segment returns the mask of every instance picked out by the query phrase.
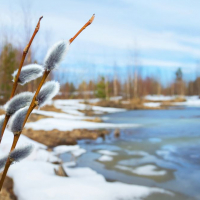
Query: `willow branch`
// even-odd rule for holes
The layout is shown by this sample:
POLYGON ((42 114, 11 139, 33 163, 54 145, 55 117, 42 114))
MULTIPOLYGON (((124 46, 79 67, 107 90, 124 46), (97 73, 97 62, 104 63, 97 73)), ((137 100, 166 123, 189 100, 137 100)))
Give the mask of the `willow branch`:
POLYGON ((6 114, 4 120, 4 121, 1 132, 0 142, 0 144, 5 130, 5 129, 10 117, 11 116, 6 114))
POLYGON ((17 87, 18 83, 19 76, 25 59, 29 49, 36 35, 39 30, 40 26, 40 22, 43 17, 44 16, 40 17, 35 29, 35 30, 29 42, 25 48, 24 48, 21 61, 20 64, 17 75, 16 76, 14 79, 13 87, 12 90, 11 94, 10 99, 13 97, 17 87))
MULTIPOLYGON (((27 114, 24 121, 23 126, 24 127, 27 120, 32 111, 36 106, 36 98, 39 93, 41 88, 50 72, 50 71, 45 70, 44 74, 43 75, 42 79, 32 100, 31 105, 30 105, 28 110, 27 113, 27 114)), ((93 22, 95 15, 94 13, 93 15, 87 23, 73 36, 75 37, 72 37, 69 41, 70 45, 82 31, 93 22)))
MULTIPOLYGON (((37 105, 37 98, 36 100, 38 93, 39 95, 40 90, 44 83, 50 72, 50 71, 45 70, 45 71, 38 87, 35 93, 33 98, 26 115, 23 124, 23 126, 22 131, 24 127, 28 119, 28 118, 33 110, 37 105)), ((69 40, 70 45, 78 35, 88 26, 93 22, 95 15, 93 15, 87 23, 76 33, 74 37, 69 40)), ((2 177, 0 181, 0 192, 2 187, 2 186, 8 170, 12 161, 8 158, 6 165, 4 169, 2 177)), ((10 151, 12 151, 14 150, 16 146, 20 136, 22 132, 21 130, 20 132, 15 134, 14 137, 11 149, 10 151)))
POLYGON ((74 37, 69 40, 70 45, 78 35, 88 26, 92 23, 95 17, 95 14, 93 14, 93 15, 87 23, 76 33, 74 37))
MULTIPOLYGON (((16 77, 14 79, 13 87, 11 93, 10 99, 14 96, 18 83, 19 76, 27 54, 32 43, 36 35, 39 30, 40 26, 40 22, 43 17, 44 16, 40 17, 35 29, 31 38, 29 42, 25 48, 24 48, 20 64, 16 77)), ((9 120, 10 116, 6 114, 5 117, 1 132, 0 143, 1 143, 2 138, 7 124, 9 120)))
MULTIPOLYGON (((24 48, 20 64, 17 75, 16 76, 14 79, 13 87, 12 90, 11 94, 10 99, 14 96, 18 83, 19 76, 27 54, 30 47, 36 35, 39 30, 40 26, 40 22, 43 17, 40 17, 33 34, 29 42, 25 48, 24 48)), ((0 144, 7 124, 10 117, 10 116, 6 114, 5 117, 3 125, 1 132, 1 133, 0 144)))
POLYGON ((0 182, 0 191, 1 191, 5 178, 9 168, 12 162, 9 157, 8 159, 5 166, 2 176, 0 182))

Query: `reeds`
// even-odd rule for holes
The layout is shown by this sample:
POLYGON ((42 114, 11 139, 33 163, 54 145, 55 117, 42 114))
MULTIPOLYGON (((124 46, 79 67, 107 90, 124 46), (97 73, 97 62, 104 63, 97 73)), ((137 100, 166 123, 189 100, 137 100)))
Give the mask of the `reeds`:
POLYGON ((28 44, 24 49, 20 65, 18 71, 13 72, 13 88, 11 93, 10 100, 5 104, 6 115, 0 117, 0 124, 1 136, 0 143, 4 132, 10 117, 11 117, 8 128, 13 132, 14 136, 12 146, 9 154, 1 159, 0 160, 0 169, 5 165, 5 166, 0 182, 0 190, 2 189, 3 183, 10 165, 14 162, 17 162, 28 156, 31 152, 33 147, 29 145, 27 146, 15 149, 16 146, 27 120, 31 113, 34 108, 44 106, 48 100, 52 99, 59 91, 60 87, 58 82, 54 81, 50 81, 45 84, 45 81, 51 71, 57 67, 65 56, 68 50, 70 45, 74 40, 87 26, 91 24, 94 19, 94 14, 89 21, 75 34, 75 36, 68 41, 61 41, 52 46, 49 50, 44 60, 43 66, 38 65, 34 64, 22 67, 26 56, 32 42, 40 27, 40 22, 42 18, 40 18, 33 34, 28 44), (42 78, 35 93, 28 92, 24 92, 19 94, 14 97, 15 92, 18 84, 24 85, 26 83, 37 78, 42 75, 42 78))

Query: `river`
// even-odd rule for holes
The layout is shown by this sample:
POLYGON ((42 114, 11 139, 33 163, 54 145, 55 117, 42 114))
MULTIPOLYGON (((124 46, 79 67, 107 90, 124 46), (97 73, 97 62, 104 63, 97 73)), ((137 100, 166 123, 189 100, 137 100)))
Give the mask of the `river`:
MULTIPOLYGON (((88 151, 77 159, 77 166, 82 167, 89 167, 101 174, 109 181, 118 181, 126 183, 161 188, 174 192, 175 196, 170 199, 179 200, 185 200, 200 199, 200 108, 181 108, 183 109, 155 110, 135 110, 111 114, 103 116, 104 121, 119 124, 119 123, 142 124, 137 128, 120 129, 120 138, 114 138, 114 130, 110 130, 111 133, 104 139, 100 138, 95 141, 87 140, 79 141, 79 145, 88 151), (109 150, 110 152, 103 152, 99 150, 109 150), (99 159, 104 155, 103 159, 99 159)), ((151 196, 145 199, 152 200, 163 200, 168 198, 163 194, 151 196)), ((70 155, 66 154, 62 155, 62 160, 67 160, 70 155)))

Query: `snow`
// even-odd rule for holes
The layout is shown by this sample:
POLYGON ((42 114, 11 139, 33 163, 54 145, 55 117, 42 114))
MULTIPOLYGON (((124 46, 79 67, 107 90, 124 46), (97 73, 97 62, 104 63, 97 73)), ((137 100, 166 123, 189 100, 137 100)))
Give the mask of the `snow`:
POLYGON ((186 96, 185 99, 186 97, 186 101, 184 102, 179 102, 173 104, 175 105, 181 106, 196 107, 200 107, 200 101, 199 96, 186 96))
POLYGON ((166 175, 167 172, 164 170, 160 170, 158 171, 156 166, 152 165, 147 165, 138 167, 133 169, 133 168, 125 166, 119 165, 114 166, 118 169, 132 172, 134 174, 146 176, 161 176, 166 175))
POLYGON ((108 161, 112 161, 114 159, 110 156, 106 155, 102 155, 98 160, 103 162, 108 161))
POLYGON ((98 153, 105 155, 111 156, 115 156, 119 154, 118 153, 107 150, 99 150, 98 153))
POLYGON ((104 162, 111 161, 113 160, 113 158, 112 156, 114 156, 118 155, 118 153, 107 150, 98 150, 100 151, 96 151, 101 154, 103 155, 97 160, 104 162))
MULTIPOLYGON (((200 100, 199 96, 195 95, 197 96, 183 96, 181 97, 187 100, 183 102, 176 102, 171 105, 181 106, 196 107, 200 107, 200 100)), ((164 101, 176 99, 179 96, 167 96, 159 95, 161 96, 155 95, 147 95, 145 98, 145 99, 153 101, 164 101)), ((160 106, 160 103, 154 102, 150 102, 148 103, 144 103, 145 106, 153 107, 157 107, 160 106)))
MULTIPOLYGON (((34 145, 33 153, 21 162, 12 164, 7 174, 14 180, 14 192, 19 200, 42 200, 46 199, 51 200, 63 200, 61 199, 78 200, 82 199, 85 200, 112 200, 121 199, 125 200, 134 199, 138 200, 146 198, 149 195, 153 193, 164 193, 170 196, 174 194, 173 193, 157 188, 120 183, 121 182, 107 182, 104 177, 88 167, 83 168, 79 167, 76 167, 76 162, 68 162, 61 164, 69 177, 62 177, 55 175, 54 169, 58 169, 58 165, 52 164, 52 162, 58 162, 62 161, 57 156, 68 151, 70 153, 75 157, 80 156, 87 151, 78 145, 71 146, 63 145, 55 147, 52 152, 48 151, 46 146, 34 141, 23 135, 21 135, 17 146, 27 143, 34 145)), ((86 105, 80 103, 80 100, 57 100, 54 102, 49 102, 49 105, 55 104, 59 108, 69 113, 60 113, 47 111, 35 110, 34 113, 45 115, 53 118, 42 119, 38 121, 26 124, 26 127, 32 128, 35 130, 49 130, 56 129, 65 131, 80 128, 93 128, 91 129, 103 128, 137 127, 137 124, 122 124, 100 123, 80 121, 87 118, 78 111, 86 108, 86 105)), ((0 148, 0 156, 7 154, 9 152, 13 138, 13 134, 6 129, 0 148)), ((111 161, 118 153, 116 152, 105 150, 96 151, 101 154, 100 161, 111 161)), ((146 171, 149 173, 160 173, 163 171, 155 171, 156 169, 150 166, 146 166, 146 169, 139 167, 133 170, 138 173, 142 173, 142 171, 146 171)), ((104 108, 92 106, 94 110, 104 112, 114 112, 125 111, 122 109, 104 108)))
POLYGON ((147 100, 156 101, 165 101, 172 100, 178 97, 176 96, 171 96, 157 95, 149 95, 145 96, 146 101, 147 100))
POLYGON ((56 155, 57 155, 71 151, 74 151, 79 149, 80 148, 79 145, 60 145, 58 146, 53 148, 53 153, 54 151, 56 155))
MULTIPOLYGON (((77 110, 85 110, 90 109, 94 111, 98 112, 98 114, 103 114, 105 112, 109 113, 122 112, 127 110, 125 109, 115 108, 107 107, 93 106, 82 103, 80 103, 84 101, 81 99, 75 99, 71 100, 55 100, 54 102, 54 106, 59 109, 60 109, 64 112, 68 113, 73 114, 74 111, 77 116, 78 114, 82 116, 83 113, 82 113, 78 111, 77 113, 77 110)), ((95 99, 94 100, 90 100, 90 102, 96 102, 99 100, 95 99)))
MULTIPOLYGON (((80 102, 84 100, 56 100, 53 102, 49 102, 52 104, 57 108, 62 110, 64 112, 68 112, 68 114, 66 113, 60 113, 51 111, 35 110, 34 109, 34 113, 50 117, 53 117, 51 118, 46 118, 39 120, 35 122, 26 123, 26 128, 31 128, 34 130, 44 130, 49 131, 55 129, 62 131, 70 131, 74 129, 90 129, 111 128, 124 128, 137 127, 141 125, 135 124, 122 124, 102 123, 83 121, 84 120, 93 119, 96 117, 88 117, 83 115, 85 114, 79 112, 78 110, 83 110, 87 109, 88 105, 80 103, 80 102)), ((108 112, 109 113, 120 112, 125 111, 125 109, 111 108, 95 106, 89 106, 93 111, 100 113, 108 112)))
POLYGON ((161 105, 161 103, 151 102, 147 103, 142 104, 147 107, 153 107, 154 108, 162 106, 161 105))
POLYGON ((26 199, 31 200, 45 200, 43 199, 56 200, 66 199, 73 200, 81 200, 79 199, 88 200, 111 200, 122 199, 126 200, 131 199, 142 199, 153 193, 166 193, 170 196, 173 194, 165 191, 166 190, 155 188, 150 188, 143 186, 139 186, 126 184, 117 182, 113 183, 106 182, 105 178, 101 175, 97 173, 89 168, 71 168, 65 167, 65 170, 70 177, 59 177, 54 174, 54 170, 57 166, 49 163, 36 161, 25 161, 20 163, 13 165, 8 174, 14 181, 14 191, 18 198, 18 200, 22 200, 26 199))
POLYGON ((80 149, 82 148, 75 150, 71 152, 73 156, 78 157, 87 152, 86 151, 85 149, 80 149))
MULTIPOLYGON (((111 200, 122 199, 126 200, 133 199, 142 199, 153 193, 164 193, 169 195, 169 197, 174 194, 161 189, 127 184, 117 182, 113 183, 107 182, 103 176, 88 168, 70 168, 76 166, 76 162, 67 162, 62 165, 69 177, 61 177, 55 175, 54 170, 59 166, 49 163, 57 157, 55 155, 66 151, 71 153, 82 150, 78 145, 70 146, 62 145, 54 148, 52 153, 46 150, 46 146, 32 140, 21 134, 18 145, 16 146, 26 143, 34 144, 34 151, 28 158, 18 163, 13 164, 9 169, 8 174, 14 181, 14 192, 19 200, 29 199, 30 200, 42 200, 47 199, 58 200, 62 199, 77 200, 81 199, 86 200, 111 200)), ((0 148, 0 155, 3 155, 8 152, 14 135, 6 129, 0 148)), ((104 151, 100 150, 101 154, 109 154, 116 155, 116 152, 104 151)))
POLYGON ((58 146, 54 148, 53 149, 53 153, 54 151, 55 155, 63 154, 64 153, 71 152, 72 155, 76 157, 78 157, 82 155, 82 154, 86 152, 86 150, 79 147, 81 146, 78 145, 62 145, 58 146))
POLYGON ((46 116, 51 117, 65 119, 81 120, 88 119, 94 119, 94 117, 78 116, 76 116, 64 113, 60 113, 51 111, 35 110, 33 110, 33 113, 46 116))
POLYGON ((34 130, 44 130, 49 131, 55 129, 62 131, 70 131, 74 129, 90 129, 113 128, 123 128, 138 127, 141 125, 137 124, 120 124, 104 123, 100 123, 84 121, 73 120, 53 118, 44 118, 46 119, 42 119, 35 122, 31 122, 26 124, 25 127, 27 128, 31 128, 34 130))

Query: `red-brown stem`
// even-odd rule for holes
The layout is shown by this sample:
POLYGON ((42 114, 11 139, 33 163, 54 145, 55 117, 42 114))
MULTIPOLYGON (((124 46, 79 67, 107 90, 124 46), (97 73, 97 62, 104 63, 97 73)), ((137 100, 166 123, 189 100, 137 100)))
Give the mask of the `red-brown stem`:
MULTIPOLYGON (((29 49, 36 35, 39 30, 40 26, 40 22, 43 17, 44 16, 40 17, 33 34, 29 42, 25 48, 24 48, 20 64, 16 77, 14 79, 13 87, 11 92, 10 99, 14 96, 18 83, 18 79, 25 59, 29 49)), ((0 142, 1 143, 2 138, 7 124, 10 117, 11 116, 6 115, 4 121, 3 126, 1 131, 1 135, 0 142)))
POLYGON ((14 137, 11 149, 10 148, 10 152, 14 150, 17 144, 19 138, 22 131, 19 133, 14 135, 14 137))
MULTIPOLYGON (((30 105, 25 118, 23 124, 23 128, 25 125, 27 120, 33 109, 37 106, 36 102, 36 98, 39 92, 50 72, 50 71, 45 70, 45 71, 42 78, 40 83, 37 89, 30 105)), ((8 159, 6 165, 4 169, 3 174, 0 181, 0 192, 2 187, 2 186, 6 176, 8 170, 11 163, 12 163, 8 157, 8 159)), ((78 35, 89 25, 93 22, 94 18, 95 15, 93 15, 89 21, 76 33, 74 37, 69 40, 70 45, 78 35)), ((14 150, 16 146, 22 131, 19 133, 14 135, 13 143, 10 151, 12 151, 14 150)))
POLYGON ((78 35, 88 26, 93 22, 95 15, 94 13, 93 15, 87 23, 76 33, 74 37, 69 40, 70 45, 78 35))
POLYGON ((40 26, 40 22, 43 17, 44 16, 40 17, 35 29, 35 30, 29 42, 25 48, 24 48, 21 61, 20 64, 16 77, 15 76, 13 86, 10 98, 11 99, 14 95, 18 84, 18 80, 23 64, 29 49, 32 43, 32 42, 36 35, 39 30, 40 26))
POLYGON ((9 158, 8 159, 5 166, 2 176, 0 182, 0 191, 1 191, 5 178, 8 170, 12 162, 9 158))
POLYGON ((1 132, 2 133, 0 139, 0 144, 5 130, 5 129, 10 117, 11 116, 6 114, 5 117, 4 121, 1 132))
POLYGON ((36 103, 36 98, 38 94, 39 93, 41 88, 50 72, 50 71, 45 70, 45 71, 42 78, 40 83, 37 89, 30 105, 25 118, 24 120, 23 127, 24 127, 27 120, 32 111, 36 106, 35 101, 36 103))

